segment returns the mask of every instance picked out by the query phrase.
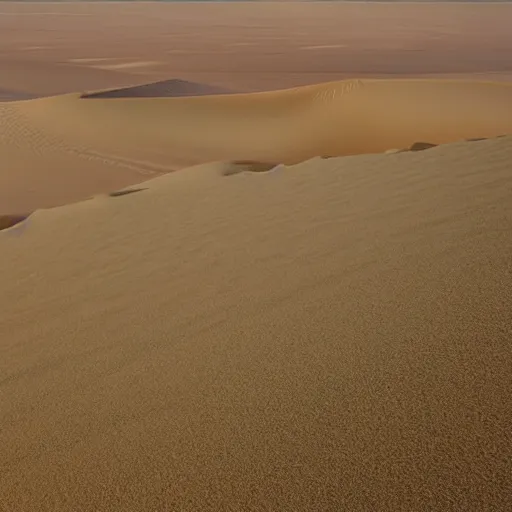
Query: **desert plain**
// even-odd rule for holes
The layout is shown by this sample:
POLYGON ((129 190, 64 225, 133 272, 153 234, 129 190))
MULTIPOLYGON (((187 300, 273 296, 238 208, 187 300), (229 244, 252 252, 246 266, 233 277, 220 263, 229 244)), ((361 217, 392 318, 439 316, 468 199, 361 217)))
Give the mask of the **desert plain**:
POLYGON ((0 512, 215 511, 362 511, 509 511, 512 492, 512 50, 512 4, 325 2, 103 3, 0 3, 0 512))

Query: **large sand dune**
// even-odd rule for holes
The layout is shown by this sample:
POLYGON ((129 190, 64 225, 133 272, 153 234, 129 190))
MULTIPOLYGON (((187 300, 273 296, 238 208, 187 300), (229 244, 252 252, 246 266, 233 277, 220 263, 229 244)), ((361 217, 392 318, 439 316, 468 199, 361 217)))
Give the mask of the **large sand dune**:
MULTIPOLYGON (((507 511, 511 497, 512 325, 512 137, 474 142, 461 142, 417 152, 314 160, 264 173, 250 173, 251 164, 209 164, 153 179, 129 194, 100 197, 59 208, 37 211, 20 225, 0 232, 0 408, 0 508, 1 512, 222 511, 507 511)), ((124 112, 124 103, 69 99, 75 110, 92 116, 124 112)), ((139 102, 126 104, 134 116, 139 102)), ((159 110, 172 104, 156 101, 159 110)), ((509 92, 498 88, 492 98, 509 92)))
POLYGON ((381 152, 406 148, 417 142, 440 144, 466 139, 491 137, 512 133, 512 85, 505 83, 413 79, 393 80, 366 80, 343 81, 263 93, 210 95, 186 97, 169 97, 173 91, 180 96, 192 85, 192 91, 209 90, 207 86, 178 81, 149 85, 147 91, 161 94, 167 97, 139 97, 145 88, 139 87, 83 95, 73 94, 33 100, 0 104, 0 203, 5 213, 19 213, 69 202, 191 165, 222 160, 244 160, 274 163, 296 163, 317 156, 327 157, 381 152))
POLYGON ((0 3, 0 512, 509 512, 512 481, 512 111, 510 4, 308 3, 10 3, 0 3))

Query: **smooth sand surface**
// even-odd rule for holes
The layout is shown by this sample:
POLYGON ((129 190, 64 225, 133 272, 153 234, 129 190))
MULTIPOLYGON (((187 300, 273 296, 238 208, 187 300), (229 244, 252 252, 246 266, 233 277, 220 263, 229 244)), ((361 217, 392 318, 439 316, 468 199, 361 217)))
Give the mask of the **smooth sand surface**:
POLYGON ((37 212, 19 226, 0 232, 1 321, 0 394, 0 510, 5 511, 341 511, 507 511, 511 494, 512 340, 512 137, 474 142, 463 142, 415 152, 313 160, 267 172, 251 173, 248 165, 211 164, 146 181, 137 192, 115 197, 104 196, 62 207, 37 212))
POLYGON ((512 4, 485 2, 474 4, 453 3, 291 2, 156 2, 152 3, 120 2, 28 3, 0 2, 0 88, 37 95, 51 95, 153 82, 172 77, 246 92, 276 89, 358 77, 436 76, 470 78, 484 80, 512 80, 512 4), (157 62, 151 66, 132 66, 144 62, 157 62))
MULTIPOLYGON (((162 98, 138 97, 142 88, 119 90, 88 96, 75 94, 0 104, 0 202, 6 214, 25 212, 38 208, 58 205, 122 187, 183 167, 214 161, 237 160, 291 164, 317 156, 328 157, 380 152, 407 148, 416 143, 442 144, 459 140, 512 134, 512 85, 505 83, 410 79, 392 80, 365 79, 336 82, 263 93, 225 94, 187 97, 168 97, 173 82, 161 82, 162 98)), ((179 96, 187 89, 182 81, 177 81, 179 96)), ((150 91, 159 94, 156 85, 150 91)))

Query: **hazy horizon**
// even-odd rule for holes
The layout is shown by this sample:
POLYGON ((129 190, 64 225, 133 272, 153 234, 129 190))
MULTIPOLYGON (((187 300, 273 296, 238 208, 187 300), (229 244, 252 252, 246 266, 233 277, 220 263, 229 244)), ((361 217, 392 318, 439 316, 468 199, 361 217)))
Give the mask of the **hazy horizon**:
POLYGON ((303 3, 310 3, 327 2, 332 3, 336 2, 355 3, 483 3, 487 4, 498 3, 511 3, 512 0, 0 0, 0 3, 120 3, 124 2, 137 3, 205 3, 216 2, 220 3, 224 2, 251 3, 259 2, 294 3, 292 2, 303 3))

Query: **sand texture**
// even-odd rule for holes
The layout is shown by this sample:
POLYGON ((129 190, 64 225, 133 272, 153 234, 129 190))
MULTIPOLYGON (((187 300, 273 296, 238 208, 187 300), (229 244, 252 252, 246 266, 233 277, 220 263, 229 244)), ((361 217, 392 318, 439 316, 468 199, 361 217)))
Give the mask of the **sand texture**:
POLYGON ((0 422, 1 511, 279 510, 284 511, 507 510, 511 491, 512 271, 512 138, 504 137, 485 141, 457 143, 418 152, 313 160, 267 172, 252 173, 248 164, 233 174, 234 164, 209 164, 158 178, 121 197, 101 197, 59 208, 38 211, 16 227, 0 232, 0 280, 2 284, 0 422))
POLYGON ((486 5, 294 4, 6 4, 0 10, 0 512, 511 512, 512 478, 512 82, 505 80, 510 67, 511 7, 486 5))

